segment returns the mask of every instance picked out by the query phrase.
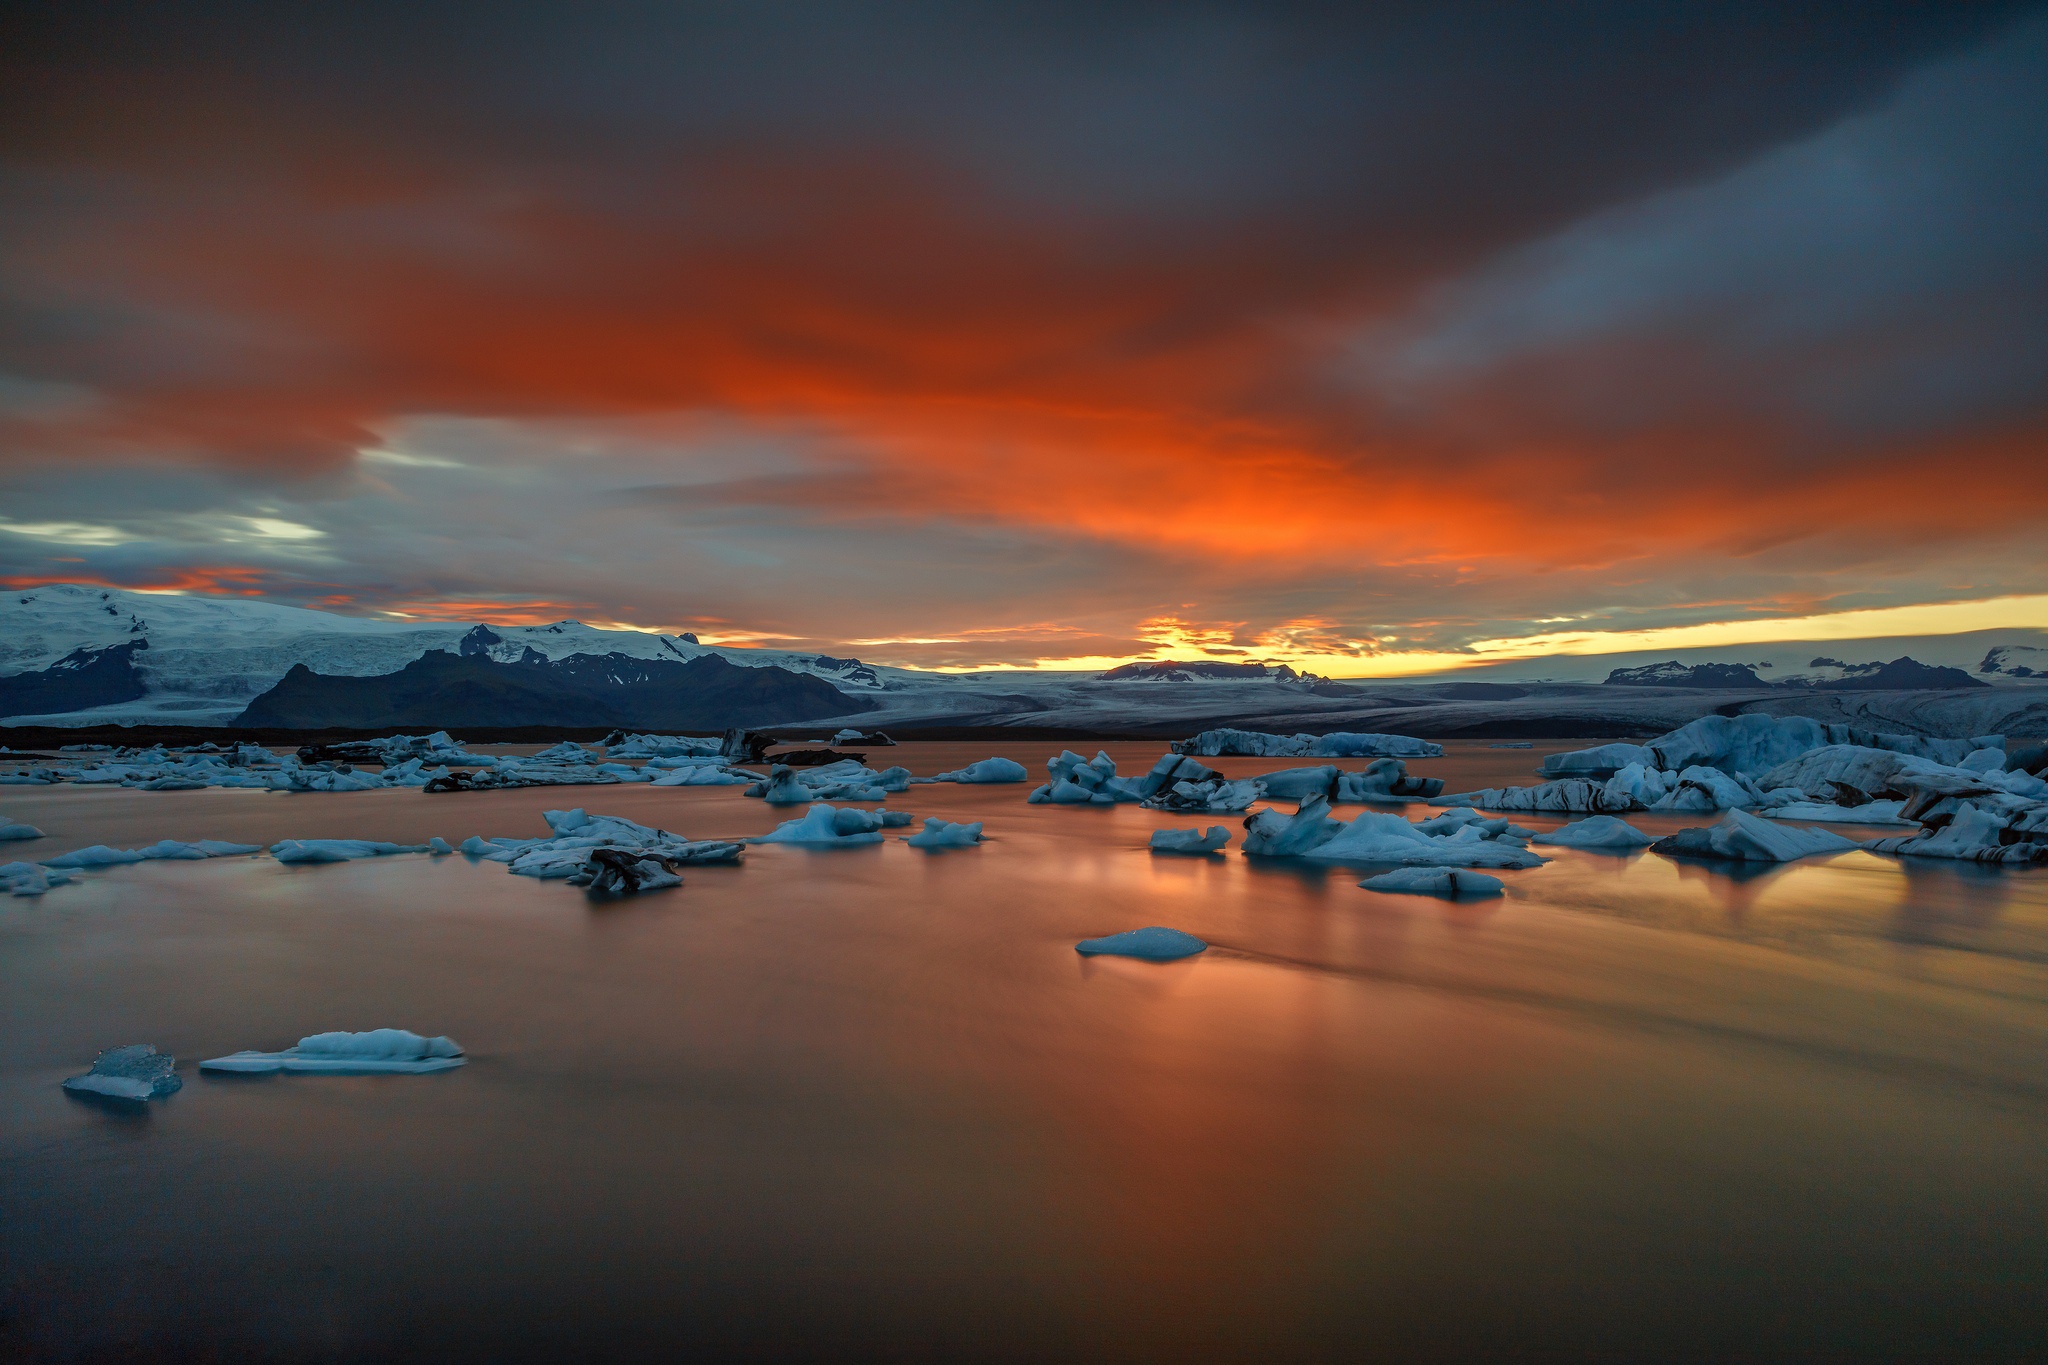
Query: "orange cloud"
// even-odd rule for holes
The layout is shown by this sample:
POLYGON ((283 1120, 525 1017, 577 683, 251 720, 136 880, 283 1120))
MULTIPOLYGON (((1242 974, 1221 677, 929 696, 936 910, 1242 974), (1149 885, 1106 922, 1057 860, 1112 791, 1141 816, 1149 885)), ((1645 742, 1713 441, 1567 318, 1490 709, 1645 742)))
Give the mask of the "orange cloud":
POLYGON ((59 584, 81 584, 146 592, 191 593, 260 597, 265 595, 274 577, 265 570, 239 567, 202 567, 168 570, 149 570, 128 578, 116 579, 88 573, 0 576, 0 586, 16 589, 59 584))

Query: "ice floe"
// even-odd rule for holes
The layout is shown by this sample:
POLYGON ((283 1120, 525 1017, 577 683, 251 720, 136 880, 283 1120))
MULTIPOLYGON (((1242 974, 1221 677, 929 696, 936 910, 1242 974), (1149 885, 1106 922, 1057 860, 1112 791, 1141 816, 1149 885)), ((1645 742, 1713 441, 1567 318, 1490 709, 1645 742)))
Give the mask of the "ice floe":
POLYGON ((756 781, 746 788, 744 795, 765 799, 770 805, 791 805, 817 801, 881 801, 891 794, 907 791, 914 780, 908 769, 898 766, 874 773, 856 759, 845 759, 814 767, 794 768, 781 764, 772 765, 768 779, 756 781))
POLYGON ((175 1058, 159 1052, 152 1044, 138 1044, 109 1049, 100 1053, 88 1072, 65 1080, 62 1085, 67 1091, 133 1101, 145 1101, 174 1093, 182 1087, 182 1081, 175 1071, 175 1058))
POLYGON ((1177 753, 1201 756, 1344 757, 1440 757, 1444 752, 1439 744, 1407 736, 1373 733, 1335 732, 1323 735, 1299 734, 1288 736, 1229 728, 1206 730, 1186 740, 1177 741, 1170 747, 1177 753))
POLYGON ((1521 868, 1536 867, 1549 860, 1528 851, 1519 832, 1502 820, 1464 819, 1440 833, 1428 832, 1397 814, 1368 812, 1347 823, 1330 818, 1328 798, 1318 795, 1305 799, 1292 816, 1270 809, 1255 812, 1245 820, 1245 853, 1256 856, 1305 858, 1346 863, 1390 863, 1413 866, 1521 868))
POLYGON ((448 1037, 427 1038, 404 1029, 384 1028, 357 1033, 331 1032, 303 1037, 296 1046, 276 1052, 244 1051, 200 1062, 201 1070, 248 1073, 285 1072, 356 1075, 379 1074, 420 1074, 447 1070, 465 1064, 463 1049, 448 1037))
POLYGON ((614 759, 695 757, 726 758, 723 739, 719 737, 703 738, 660 734, 615 732, 604 741, 607 757, 614 759))
POLYGON ((1714 826, 1685 829, 1652 843, 1651 851, 1674 856, 1758 862, 1784 862, 1857 850, 1859 845, 1829 830, 1774 823, 1742 810, 1728 810, 1714 826))
POLYGON ((16 822, 6 816, 0 816, 0 842, 26 841, 45 837, 43 830, 29 824, 16 822))
POLYGON ((1358 886, 1373 891, 1458 897, 1486 897, 1503 895, 1504 884, 1499 878, 1465 869, 1422 867, 1405 867, 1359 881, 1358 886))
POLYGON ((53 887, 66 884, 72 879, 66 873, 50 869, 38 863, 16 861, 0 865, 0 890, 17 897, 32 897, 44 894, 53 887))
POLYGON ((1567 824, 1559 829, 1533 836, 1530 841, 1534 844, 1604 851, 1628 851, 1653 845, 1653 838, 1624 821, 1612 816, 1596 815, 1567 824))
POLYGON ((432 851, 429 844, 404 845, 393 843, 351 839, 310 839, 306 840, 285 840, 272 845, 269 851, 277 862, 289 864, 322 864, 409 853, 424 853, 432 851))
POLYGON ((44 866, 79 869, 122 865, 155 860, 194 860, 261 853, 261 846, 211 840, 184 842, 166 839, 150 847, 138 849, 115 849, 105 845, 95 845, 45 860, 44 866))
POLYGON ((1219 852, 1227 846, 1232 836, 1225 826, 1210 826, 1205 832, 1197 829, 1164 829, 1153 831, 1148 847, 1155 853, 1202 855, 1219 852))
POLYGON ((930 849, 944 849, 974 846, 982 842, 984 822, 952 823, 936 817, 928 817, 920 831, 905 838, 904 842, 915 847, 930 849))
POLYGON ((968 784, 1001 784, 1027 781, 1029 771, 1021 764, 1005 757, 992 757, 968 765, 958 770, 941 773, 926 779, 912 779, 918 782, 948 782, 968 784))
POLYGON ((1160 926, 1149 926, 1144 928, 1082 941, 1076 944, 1076 951, 1084 956, 1108 955, 1129 957, 1153 961, 1171 961, 1191 956, 1207 950, 1208 943, 1182 931, 1160 926))

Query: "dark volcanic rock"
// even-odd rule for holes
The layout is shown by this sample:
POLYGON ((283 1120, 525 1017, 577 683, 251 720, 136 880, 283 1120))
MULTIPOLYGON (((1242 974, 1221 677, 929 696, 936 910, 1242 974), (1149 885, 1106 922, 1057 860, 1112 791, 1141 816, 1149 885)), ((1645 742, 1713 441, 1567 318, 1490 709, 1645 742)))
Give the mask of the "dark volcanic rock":
POLYGON ((1630 669, 1614 669, 1605 680, 1606 685, 1703 688, 1720 689, 1765 688, 1771 685, 1758 677, 1753 666, 1745 664, 1708 663, 1689 666, 1674 660, 1630 669))
POLYGON ((0 677, 0 716, 58 713, 137 700, 145 695, 146 687, 134 663, 134 654, 149 647, 146 639, 139 639, 103 649, 80 648, 43 670, 0 677))
POLYGON ((322 676, 299 664, 235 720, 237 727, 404 729, 536 725, 583 725, 675 730, 799 722, 873 709, 872 700, 847 696, 820 678, 773 667, 743 667, 711 654, 686 662, 640 659, 618 653, 500 664, 480 655, 464 656, 432 650, 396 673, 372 677, 322 676))
POLYGON ((1958 668, 1924 665, 1908 657, 1902 657, 1888 663, 1851 666, 1857 670, 1851 675, 1835 680, 1813 684, 1818 688, 1832 690, 1943 690, 1987 687, 1991 685, 1958 668))

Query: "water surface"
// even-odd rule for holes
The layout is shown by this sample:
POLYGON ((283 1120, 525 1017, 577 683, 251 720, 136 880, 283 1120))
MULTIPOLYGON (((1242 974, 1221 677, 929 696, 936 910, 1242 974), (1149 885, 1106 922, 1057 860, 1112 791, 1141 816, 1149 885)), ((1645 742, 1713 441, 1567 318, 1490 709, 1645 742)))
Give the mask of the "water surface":
MULTIPOLYGON (((1213 822, 1137 810, 1027 807, 1024 787, 915 787, 892 807, 987 823, 990 843, 971 851, 754 849, 742 867, 691 869, 681 891, 607 903, 456 856, 289 868, 264 859, 129 866, 0 909, 0 1358, 552 1359, 626 1357, 1404 1359, 1501 1354, 1680 1358, 2041 1354, 2048 1240, 2048 876, 1851 855, 1742 877, 1698 865, 1563 850, 1486 903, 1366 893, 1355 870, 1147 853, 1152 828, 1213 822), (456 1036, 473 1062, 440 1077, 218 1079, 192 1070, 198 1058, 382 1024, 456 1036), (57 1086, 102 1048, 144 1040, 179 1055, 186 1089, 138 1115, 72 1100, 57 1086), (1185 928, 1217 946, 1178 965, 1079 958, 1074 941, 1149 923, 1185 928)), ((542 834, 539 810, 576 804, 702 837, 763 833, 786 816, 727 789, 605 787, 459 795, 0 789, 0 810, 49 830, 34 857, 100 841, 542 834)), ((1553 741, 1523 752, 1468 745, 1410 766, 1462 788, 1524 780, 1553 741)), ((928 774, 988 755, 990 745, 921 744, 875 755, 928 774)), ((1126 773, 1150 764, 1158 745, 1109 745, 1126 773)), ((1002 747, 1037 771, 1056 744, 1002 747)), ((1282 764, 1218 759, 1235 776, 1282 764)), ((1656 833, 1692 820, 1640 817, 1656 833)))

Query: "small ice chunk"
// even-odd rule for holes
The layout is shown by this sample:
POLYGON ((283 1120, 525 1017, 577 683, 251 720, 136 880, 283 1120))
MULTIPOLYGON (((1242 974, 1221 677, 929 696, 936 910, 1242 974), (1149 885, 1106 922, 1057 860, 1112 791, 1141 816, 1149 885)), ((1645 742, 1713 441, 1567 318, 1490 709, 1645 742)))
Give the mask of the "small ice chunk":
POLYGON ((415 1074, 445 1070, 465 1064, 462 1048, 447 1036, 427 1038, 403 1029, 386 1028, 357 1033, 337 1031, 303 1037, 295 1047, 276 1052, 245 1051, 200 1062, 203 1070, 255 1073, 284 1071, 335 1074, 415 1074))
POLYGON ((25 841, 45 837, 44 832, 32 825, 14 822, 8 817, 0 816, 0 842, 25 841))
POLYGON ((1621 819, 1606 815, 1597 815, 1570 823, 1557 830, 1535 835, 1531 843, 1589 850, 1628 850, 1650 846, 1654 839, 1621 819))
POLYGON ((338 839, 313 839, 309 840, 284 840, 270 847, 272 856, 281 863, 327 863, 406 853, 428 852, 429 844, 408 845, 362 840, 338 839))
POLYGON ((967 784, 993 784, 1023 782, 1028 776, 1028 770, 1021 764, 1005 757, 992 757, 968 765, 958 770, 937 774, 932 780, 936 782, 951 782, 967 784))
POLYGON ((1207 943, 1182 931, 1160 926, 1149 926, 1144 928, 1082 941, 1076 944, 1076 951, 1084 956, 1107 955, 1124 956, 1153 961, 1169 961, 1188 957, 1206 950, 1207 943))
POLYGON ((1210 826, 1206 832, 1195 829, 1162 829, 1152 832, 1149 848, 1156 853, 1203 855, 1220 851, 1228 845, 1231 835, 1225 826, 1210 826))
POLYGON ((1453 897, 1485 897, 1502 895, 1504 883, 1499 878, 1466 869, 1407 867, 1365 879, 1357 884, 1362 888, 1383 892, 1435 895, 1453 897))
POLYGON ((0 865, 0 890, 14 896, 27 897, 40 896, 54 886, 66 884, 70 879, 64 872, 52 870, 42 865, 23 861, 17 861, 0 865))
POLYGON ((428 846, 428 851, 436 856, 451 854, 457 850, 440 836, 435 836, 430 839, 428 846))
POLYGON ((101 1051, 88 1073, 66 1079, 63 1083, 66 1090, 142 1102, 170 1094, 182 1088, 182 1081, 175 1071, 175 1058, 158 1052, 154 1045, 138 1044, 101 1051))
POLYGON ((146 848, 125 850, 96 845, 46 860, 47 867, 86 868, 122 865, 154 860, 201 860, 214 857, 244 855, 260 852, 262 847, 215 840, 184 842, 166 839, 146 848))
POLYGON ((942 849, 974 846, 982 841, 983 822, 951 823, 936 817, 926 818, 923 829, 918 833, 906 837, 905 842, 914 847, 933 849, 942 849))
POLYGON ((770 771, 770 776, 761 793, 766 802, 771 805, 790 805, 807 803, 813 800, 815 794, 797 775, 795 771, 786 765, 773 765, 770 771))

